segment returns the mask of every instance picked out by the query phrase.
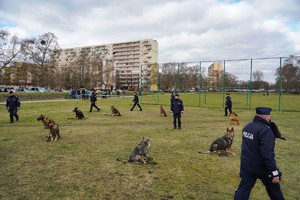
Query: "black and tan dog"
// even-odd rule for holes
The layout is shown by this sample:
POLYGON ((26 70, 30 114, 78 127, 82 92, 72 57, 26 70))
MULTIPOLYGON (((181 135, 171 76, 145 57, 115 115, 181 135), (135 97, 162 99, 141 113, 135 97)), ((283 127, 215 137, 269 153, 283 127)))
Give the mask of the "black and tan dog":
POLYGON ((162 116, 167 117, 167 115, 162 105, 160 107, 160 116, 161 116, 164 117, 162 116))
POLYGON ((205 154, 212 153, 217 153, 221 156, 227 156, 228 154, 235 155, 231 147, 233 142, 234 134, 234 128, 232 127, 231 129, 227 128, 227 131, 224 136, 215 140, 211 145, 209 150, 204 152, 198 152, 201 153, 207 153, 205 154))
POLYGON ((129 162, 129 163, 142 164, 156 164, 158 163, 154 162, 152 157, 148 156, 147 155, 149 149, 151 145, 148 139, 143 138, 140 142, 134 149, 128 160, 125 160, 120 158, 116 159, 119 161, 123 161, 124 163, 129 162))
POLYGON ((121 113, 113 106, 111 106, 112 117, 113 116, 121 116, 121 113))
POLYGON ((50 131, 48 136, 48 140, 46 141, 58 141, 56 140, 60 138, 60 134, 59 130, 58 125, 54 123, 50 123, 49 126, 50 131))
POLYGON ((78 107, 75 107, 73 111, 74 113, 75 111, 76 117, 75 115, 75 119, 86 119, 84 115, 81 110, 78 109, 78 107))
POLYGON ((234 112, 233 111, 230 115, 230 125, 234 124, 235 125, 239 125, 240 124, 238 119, 237 118, 237 114, 234 112))
POLYGON ((51 119, 50 119, 42 114, 37 118, 38 121, 42 121, 44 125, 45 128, 49 128, 49 124, 52 123, 57 124, 51 119))

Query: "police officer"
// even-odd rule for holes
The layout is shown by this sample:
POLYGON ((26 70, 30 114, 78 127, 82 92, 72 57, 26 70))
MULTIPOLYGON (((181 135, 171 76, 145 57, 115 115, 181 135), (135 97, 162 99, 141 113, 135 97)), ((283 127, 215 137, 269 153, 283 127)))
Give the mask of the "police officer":
POLYGON ((139 99, 137 94, 138 93, 134 92, 134 97, 133 101, 134 103, 131 109, 130 110, 130 111, 134 111, 133 110, 136 105, 140 108, 140 111, 142 111, 142 109, 139 103, 139 99))
POLYGON ((175 129, 177 128, 177 124, 176 122, 178 119, 178 129, 181 129, 181 113, 183 113, 184 109, 183 103, 182 100, 179 99, 179 94, 175 94, 175 98, 174 99, 171 103, 171 113, 173 113, 173 128, 175 129))
POLYGON ((250 193, 257 179, 260 179, 265 186, 267 192, 271 200, 283 200, 284 198, 280 188, 280 184, 279 183, 281 174, 278 169, 276 164, 274 150, 275 142, 275 138, 277 137, 271 127, 272 127, 270 120, 270 113, 272 109, 267 107, 257 107, 256 110, 256 115, 253 120, 253 121, 246 125, 242 131, 241 162, 240 169, 240 173, 241 181, 233 199, 238 200, 245 200, 249 199, 250 193))
POLYGON ((9 92, 10 96, 7 98, 6 105, 6 109, 9 111, 10 115, 10 123, 13 123, 14 122, 14 118, 13 117, 15 116, 17 122, 19 120, 19 116, 18 116, 17 112, 20 107, 20 101, 18 97, 14 95, 14 92, 12 91, 9 92))
POLYGON ((228 116, 228 109, 229 111, 229 115, 231 115, 232 111, 232 103, 231 98, 229 93, 227 93, 226 96, 225 108, 224 111, 225 111, 225 115, 223 116, 228 116))
POLYGON ((90 99, 91 104, 90 107, 90 111, 88 112, 92 112, 92 108, 95 107, 99 113, 100 110, 101 109, 96 106, 97 97, 95 91, 92 91, 92 93, 90 99))

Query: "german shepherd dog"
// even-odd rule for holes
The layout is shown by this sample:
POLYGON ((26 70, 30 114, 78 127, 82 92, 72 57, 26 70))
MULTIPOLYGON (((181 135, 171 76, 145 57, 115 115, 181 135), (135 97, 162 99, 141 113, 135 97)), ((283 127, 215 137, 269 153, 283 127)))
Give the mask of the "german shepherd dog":
POLYGON ((238 119, 237 118, 237 114, 234 112, 233 111, 230 115, 230 125, 234 124, 235 125, 239 125, 240 124, 238 119))
POLYGON ((78 107, 75 107, 73 111, 73 113, 74 111, 76 115, 75 119, 86 119, 84 115, 81 110, 78 109, 78 107))
POLYGON ((143 136, 143 138, 140 142, 134 149, 128 160, 125 160, 120 158, 116 159, 119 161, 123 161, 125 163, 130 162, 128 163, 143 164, 156 164, 158 163, 154 162, 152 157, 148 156, 147 155, 149 149, 151 145, 149 141, 149 139, 145 139, 143 136))
POLYGON ((50 131, 48 136, 48 140, 46 141, 57 141, 58 138, 59 140, 60 136, 59 129, 57 124, 53 123, 50 123, 49 125, 50 131))
POLYGON ((233 142, 234 134, 234 128, 232 127, 231 129, 227 128, 227 131, 224 136, 215 140, 211 145, 209 150, 205 152, 198 152, 201 153, 207 153, 205 154, 212 153, 218 153, 220 157, 221 156, 226 156, 229 154, 235 155, 231 148, 233 142))
POLYGON ((113 106, 111 106, 112 117, 113 116, 121 116, 121 113, 113 106))
POLYGON ((160 107, 160 116, 161 116, 164 117, 162 116, 167 117, 167 115, 162 105, 160 107))
POLYGON ((52 123, 57 124, 51 119, 50 119, 42 114, 37 118, 38 121, 42 121, 44 125, 45 128, 49 128, 49 124, 52 123))

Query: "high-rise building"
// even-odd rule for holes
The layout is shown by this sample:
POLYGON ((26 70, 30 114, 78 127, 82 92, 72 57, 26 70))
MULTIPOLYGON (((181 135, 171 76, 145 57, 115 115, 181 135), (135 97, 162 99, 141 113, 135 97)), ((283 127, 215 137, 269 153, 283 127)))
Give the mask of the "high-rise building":
POLYGON ((210 85, 212 86, 219 87, 221 84, 221 80, 223 73, 223 67, 222 62, 215 62, 211 64, 208 68, 208 80, 210 85))
POLYGON ((86 59, 90 60, 90 64, 84 67, 93 67, 96 65, 102 66, 97 68, 95 76, 100 76, 99 80, 101 83, 97 84, 102 88, 107 85, 112 86, 115 88, 135 89, 150 87, 149 81, 151 77, 151 72, 156 71, 152 69, 157 67, 158 57, 158 44, 156 40, 150 39, 146 39, 144 40, 127 42, 98 45, 84 47, 68 48, 53 52, 53 57, 60 69, 66 67, 72 67, 72 63, 77 62, 81 59, 86 59))

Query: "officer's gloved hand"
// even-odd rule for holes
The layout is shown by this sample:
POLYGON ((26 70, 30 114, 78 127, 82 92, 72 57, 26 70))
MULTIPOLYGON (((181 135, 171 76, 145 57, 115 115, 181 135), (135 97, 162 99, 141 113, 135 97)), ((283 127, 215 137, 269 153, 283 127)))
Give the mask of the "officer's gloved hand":
POLYGON ((269 177, 273 183, 278 183, 281 179, 282 174, 279 169, 276 170, 271 172, 271 174, 269 174, 269 177), (278 181, 275 180, 278 179, 278 181))

